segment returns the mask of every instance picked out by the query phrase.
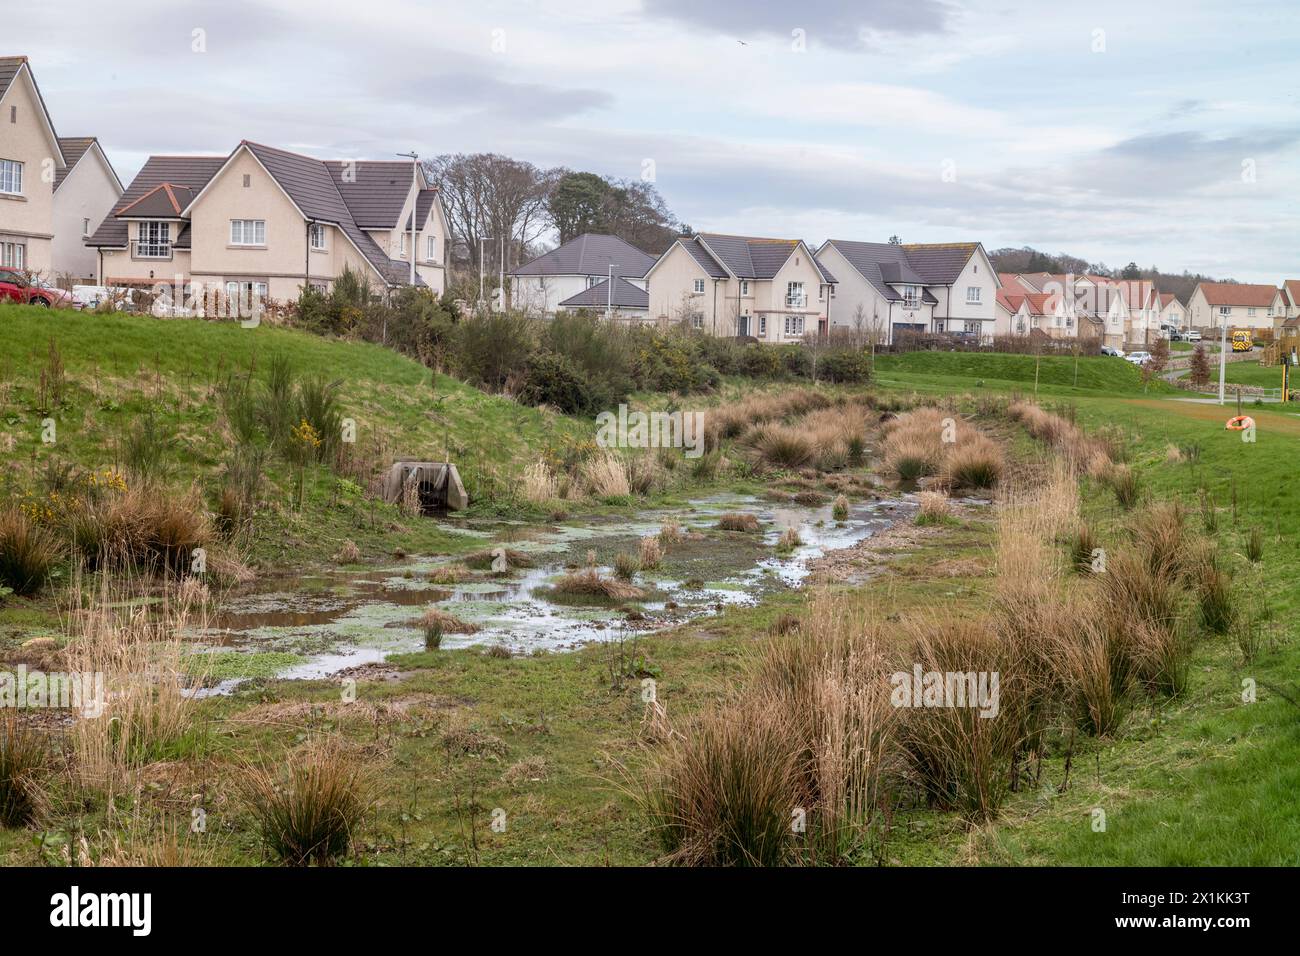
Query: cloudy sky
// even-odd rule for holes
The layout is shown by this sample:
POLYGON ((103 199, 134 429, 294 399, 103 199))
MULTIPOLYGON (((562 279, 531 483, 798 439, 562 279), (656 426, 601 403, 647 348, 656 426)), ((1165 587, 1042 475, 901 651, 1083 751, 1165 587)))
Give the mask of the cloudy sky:
POLYGON ((46 0, 25 6, 21 35, 0 42, 0 53, 28 53, 60 135, 98 135, 126 181, 151 153, 226 154, 242 137, 326 157, 386 158, 397 152, 497 151, 547 166, 562 165, 620 177, 652 176, 675 213, 697 229, 774 236, 920 241, 981 240, 988 248, 1027 245, 1121 266, 1126 261, 1271 283, 1299 275, 1300 19, 1286 0, 1122 0, 1072 4, 1010 0, 544 0, 433 2, 426 0, 46 0))

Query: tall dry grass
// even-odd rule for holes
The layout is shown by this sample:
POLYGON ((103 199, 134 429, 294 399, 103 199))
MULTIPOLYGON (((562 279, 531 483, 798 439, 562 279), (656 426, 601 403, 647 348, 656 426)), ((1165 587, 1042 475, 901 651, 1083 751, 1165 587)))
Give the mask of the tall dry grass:
POLYGON ((595 454, 582 465, 581 473, 587 492, 596 498, 625 497, 631 494, 627 465, 619 455, 609 450, 601 450, 595 454))

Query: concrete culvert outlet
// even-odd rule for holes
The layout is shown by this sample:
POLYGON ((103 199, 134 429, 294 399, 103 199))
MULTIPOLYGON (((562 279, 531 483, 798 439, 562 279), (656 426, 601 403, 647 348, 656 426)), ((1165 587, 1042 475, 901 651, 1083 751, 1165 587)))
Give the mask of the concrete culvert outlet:
POLYGON ((453 463, 409 460, 403 459, 394 463, 385 474, 382 481, 381 490, 384 500, 390 503, 400 503, 410 486, 417 494, 421 513, 427 514, 445 510, 458 510, 467 507, 469 501, 456 467, 453 463))

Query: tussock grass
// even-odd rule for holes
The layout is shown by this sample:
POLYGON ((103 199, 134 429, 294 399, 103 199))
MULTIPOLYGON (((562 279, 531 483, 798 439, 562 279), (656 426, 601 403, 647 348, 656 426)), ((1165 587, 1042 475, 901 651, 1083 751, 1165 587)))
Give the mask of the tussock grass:
POLYGON ((36 823, 47 803, 42 779, 50 765, 49 746, 44 736, 29 726, 10 710, 0 711, 0 826, 11 828, 28 826, 36 823))
POLYGON ((596 498, 624 497, 631 494, 627 465, 619 455, 609 450, 603 450, 595 454, 582 465, 581 474, 583 482, 589 493, 596 498))
POLYGON ((756 515, 746 513, 724 513, 719 517, 716 527, 720 530, 740 532, 758 532, 762 529, 756 515))
POLYGON ((439 635, 448 633, 469 634, 477 633, 479 628, 475 623, 465 621, 446 611, 435 606, 431 606, 424 611, 419 620, 419 625, 425 632, 427 636, 430 629, 436 629, 439 635))
MULTIPOLYGON (((490 549, 469 554, 462 559, 463 565, 468 568, 476 570, 492 570, 494 562, 496 558, 495 549, 490 549)), ((535 566, 536 562, 533 556, 527 552, 505 547, 504 552, 507 564, 507 570, 514 568, 531 568, 535 566)), ((440 569, 445 574, 459 573, 436 568, 431 574, 431 579, 440 569)), ((451 581, 443 583, 456 583, 451 581)))
POLYGON ((804 543, 798 533, 797 529, 789 527, 782 532, 776 544, 776 549, 778 553, 789 553, 804 543))
POLYGON ((638 557, 624 552, 619 552, 614 558, 614 568, 615 576, 621 581, 630 582, 641 568, 638 557))
POLYGON ((525 467, 520 477, 521 494, 524 500, 533 504, 544 505, 559 497, 557 480, 549 465, 543 460, 537 460, 525 467))
POLYGON ((594 568, 589 567, 578 571, 565 574, 553 584, 553 591, 559 595, 578 596, 590 596, 613 600, 639 600, 645 597, 645 593, 642 589, 628 583, 603 576, 594 568))
POLYGON ((941 524, 951 520, 952 512, 951 500, 946 493, 934 491, 925 491, 918 494, 919 507, 914 520, 915 525, 924 526, 941 524))
POLYGON ((28 596, 38 593, 60 560, 58 547, 52 535, 17 508, 0 509, 0 584, 11 589, 20 596, 28 596))
POLYGON ((640 538, 639 546, 639 564, 642 570, 650 570, 658 568, 662 560, 663 551, 659 536, 651 535, 640 538))
POLYGON ((369 808, 372 783, 360 762, 335 741, 313 743, 287 757, 283 773, 263 766, 248 766, 239 785, 268 851, 281 862, 290 866, 329 865, 346 854, 369 808))

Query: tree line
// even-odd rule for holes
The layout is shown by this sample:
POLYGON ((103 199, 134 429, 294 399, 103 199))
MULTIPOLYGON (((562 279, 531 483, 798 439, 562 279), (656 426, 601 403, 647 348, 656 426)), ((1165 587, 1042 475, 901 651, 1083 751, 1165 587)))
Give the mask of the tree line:
POLYGON ((487 271, 495 272, 504 262, 505 272, 543 252, 543 241, 557 232, 561 244, 585 232, 610 233, 655 256, 661 253, 688 227, 678 222, 653 182, 607 177, 563 167, 545 168, 496 153, 444 154, 424 162, 427 175, 438 186, 458 253, 455 258, 477 273, 481 261, 487 271))

